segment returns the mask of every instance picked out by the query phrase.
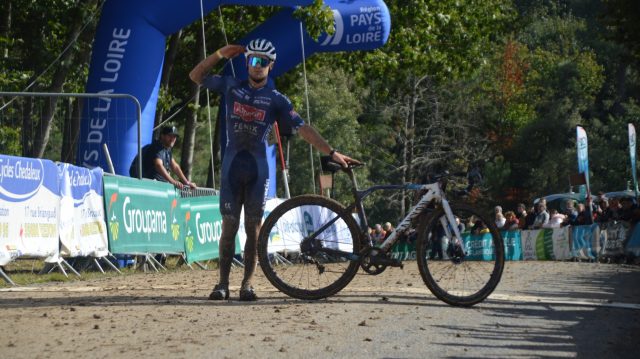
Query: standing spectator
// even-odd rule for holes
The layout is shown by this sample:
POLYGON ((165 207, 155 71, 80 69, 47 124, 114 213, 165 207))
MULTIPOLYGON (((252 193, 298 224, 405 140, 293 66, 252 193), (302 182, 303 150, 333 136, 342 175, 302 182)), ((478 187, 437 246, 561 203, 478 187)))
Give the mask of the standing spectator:
POLYGON ((530 208, 525 218, 525 223, 523 227, 522 225, 522 229, 532 229, 532 227, 535 221, 536 217, 537 214, 535 210, 535 206, 530 208))
POLYGON ((383 229, 385 233, 385 235, 384 239, 385 239, 392 233, 394 229, 391 223, 389 222, 385 222, 384 226, 383 224, 383 229))
POLYGON ((563 226, 568 225, 577 225, 576 221, 578 216, 578 212, 575 208, 573 200, 569 199, 565 203, 564 213, 566 217, 564 223, 563 221, 563 226))
POLYGON ((552 208, 549 212, 550 217, 549 222, 547 226, 547 228, 560 228, 565 220, 566 216, 565 215, 560 213, 556 210, 552 208))
MULTIPOLYGON (((196 188, 196 184, 187 179, 177 162, 173 159, 172 150, 176 142, 178 135, 176 126, 164 126, 160 132, 159 138, 141 149, 142 155, 142 178, 154 179, 159 181, 168 182, 181 189, 185 186, 196 188), (172 171, 179 179, 179 181, 174 179, 171 175, 172 171)), ((133 161, 130 168, 130 175, 133 177, 138 177, 138 156, 136 156, 133 161)))
POLYGON ((508 230, 514 230, 519 229, 519 221, 516 215, 513 211, 507 211, 504 216, 506 220, 503 229, 508 230))
POLYGON ((502 212, 502 207, 497 205, 494 209, 495 215, 495 224, 498 229, 502 229, 505 225, 506 219, 502 212))
POLYGON ((544 227, 548 223, 549 219, 549 214, 546 209, 546 205, 542 203, 539 202, 536 207, 537 211, 536 210, 537 216, 536 214, 535 220, 532 226, 533 229, 539 229, 544 227))
POLYGON ((372 238, 375 244, 381 244, 383 243, 386 236, 386 233, 380 224, 376 224, 373 233, 372 238))
POLYGON ((631 198, 625 197, 621 199, 620 219, 624 221, 628 221, 634 223, 638 221, 638 207, 631 198))
POLYGON ((517 206, 515 214, 517 219, 519 223, 519 229, 524 229, 524 228, 526 224, 526 218, 527 214, 526 207, 524 203, 519 203, 517 206))
POLYGON ((587 225, 592 223, 592 221, 589 217, 589 214, 584 203, 579 203, 577 206, 577 216, 575 220, 575 225, 587 225))

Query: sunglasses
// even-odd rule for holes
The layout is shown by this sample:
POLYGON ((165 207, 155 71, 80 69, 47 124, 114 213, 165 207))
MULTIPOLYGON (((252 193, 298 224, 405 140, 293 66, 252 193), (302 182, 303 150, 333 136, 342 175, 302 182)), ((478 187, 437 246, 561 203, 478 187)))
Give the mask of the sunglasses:
POLYGON ((263 58, 259 57, 250 57, 249 60, 249 65, 252 67, 257 67, 258 63, 262 68, 267 67, 270 63, 271 61, 268 59, 263 58))

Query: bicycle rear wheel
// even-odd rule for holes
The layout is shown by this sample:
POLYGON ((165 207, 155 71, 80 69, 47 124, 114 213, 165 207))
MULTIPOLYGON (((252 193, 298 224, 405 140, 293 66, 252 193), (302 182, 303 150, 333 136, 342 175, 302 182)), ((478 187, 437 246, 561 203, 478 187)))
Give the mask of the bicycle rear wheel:
POLYGON ((262 226, 258 240, 259 263, 267 279, 279 290, 292 297, 302 299, 319 299, 333 295, 345 287, 354 278, 360 263, 351 258, 360 251, 359 230, 356 222, 340 203, 322 196, 304 195, 287 200, 275 208, 269 215, 262 226), (312 247, 307 244, 301 247, 303 239, 315 235, 312 247))
POLYGON ((454 216, 460 219, 463 246, 456 245, 454 240, 448 238, 440 220, 445 216, 443 208, 438 208, 425 220, 421 222, 418 228, 417 259, 420 273, 426 285, 435 296, 448 304, 456 306, 471 306, 482 301, 490 295, 499 283, 504 267, 504 247, 502 238, 494 223, 468 205, 462 204, 450 204, 454 216))

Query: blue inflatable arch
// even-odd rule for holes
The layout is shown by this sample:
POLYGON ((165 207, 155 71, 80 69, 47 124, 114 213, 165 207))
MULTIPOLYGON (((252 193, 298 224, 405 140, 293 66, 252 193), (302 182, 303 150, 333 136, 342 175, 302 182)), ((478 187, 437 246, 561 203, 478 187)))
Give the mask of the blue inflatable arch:
MULTIPOLYGON (((94 42, 86 93, 125 93, 133 95, 140 101, 142 108, 142 144, 151 143, 156 108, 165 50, 166 37, 200 18, 200 0, 106 0, 94 42)), ((108 97, 85 103, 81 124, 77 160, 78 165, 107 168, 102 148, 103 142, 108 145, 116 173, 128 175, 129 166, 137 153, 137 134, 136 111, 134 106, 112 106, 108 97)), ((390 30, 390 16, 386 6, 382 0, 324 0, 333 9, 336 26, 335 35, 324 35, 316 42, 305 33, 304 38, 305 56, 309 56, 317 52, 369 50, 382 46, 387 41, 390 30)), ((278 59, 271 75, 277 76, 291 69, 303 61, 300 37, 300 22, 292 17, 294 7, 312 4, 312 0, 271 1, 267 0, 203 0, 204 12, 208 13, 220 5, 269 5, 284 6, 283 10, 256 28, 244 38, 233 42, 243 44, 256 37, 265 37, 273 42, 278 52, 278 59)), ((236 76, 243 78, 247 76, 243 56, 234 60, 236 76)))

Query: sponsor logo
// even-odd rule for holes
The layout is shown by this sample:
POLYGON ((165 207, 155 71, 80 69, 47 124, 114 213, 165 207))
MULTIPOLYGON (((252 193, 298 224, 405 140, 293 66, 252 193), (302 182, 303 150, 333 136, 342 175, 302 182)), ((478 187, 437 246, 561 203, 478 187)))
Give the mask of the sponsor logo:
POLYGON ((234 102, 233 114, 239 117, 243 120, 247 122, 260 121, 264 121, 266 113, 265 110, 260 109, 249 105, 243 104, 236 102, 234 102))
POLYGON ((43 183, 44 177, 44 168, 43 163, 39 160, 33 160, 22 158, 16 158, 0 157, 0 195, 12 201, 23 201, 30 198, 36 194, 43 183))
POLYGON ((220 221, 211 222, 207 221, 200 221, 201 215, 200 213, 196 213, 196 224, 197 236, 198 240, 201 244, 205 244, 207 242, 219 242, 221 235, 222 229, 221 231, 222 222, 220 221))

